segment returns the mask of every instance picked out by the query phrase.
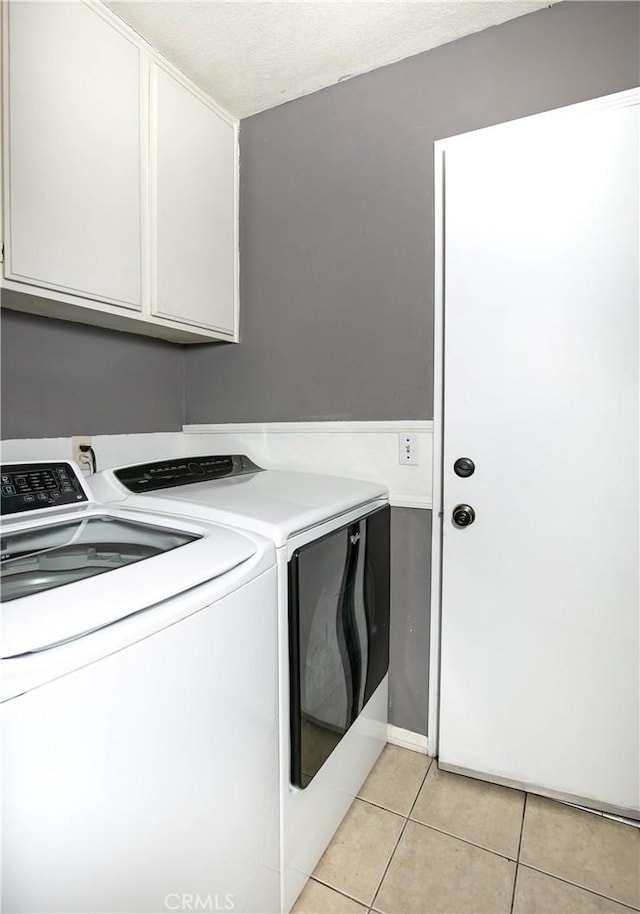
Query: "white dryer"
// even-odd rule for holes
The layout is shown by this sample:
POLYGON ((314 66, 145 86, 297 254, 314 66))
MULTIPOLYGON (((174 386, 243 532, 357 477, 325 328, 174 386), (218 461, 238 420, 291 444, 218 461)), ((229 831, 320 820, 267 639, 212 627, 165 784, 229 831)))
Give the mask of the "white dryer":
POLYGON ((63 461, 2 465, 2 622, 0 714, 2 729, 2 912, 137 912, 195 910, 280 911, 278 737, 273 723, 278 711, 276 574, 274 544, 256 534, 241 533, 205 522, 96 504, 76 465, 63 461))
POLYGON ((289 911, 386 743, 389 612, 389 508, 386 488, 375 483, 299 472, 262 470, 242 455, 216 455, 179 458, 104 471, 91 478, 91 485, 102 501, 118 501, 129 507, 220 523, 269 537, 277 549, 280 710, 279 721, 280 747, 282 911, 289 911))

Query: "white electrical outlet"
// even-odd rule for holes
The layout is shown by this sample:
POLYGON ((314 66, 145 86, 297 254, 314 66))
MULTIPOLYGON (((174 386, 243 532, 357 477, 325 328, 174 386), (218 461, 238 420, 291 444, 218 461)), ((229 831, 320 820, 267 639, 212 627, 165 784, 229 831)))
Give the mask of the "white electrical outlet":
POLYGON ((92 438, 89 436, 75 436, 71 438, 72 450, 72 460, 76 462, 80 467, 85 475, 87 475, 93 472, 93 464, 90 454, 86 453, 81 450, 81 446, 92 446, 92 438))
POLYGON ((405 434, 400 433, 398 436, 399 456, 399 463, 402 465, 419 465, 419 460, 418 439, 417 435, 405 434))

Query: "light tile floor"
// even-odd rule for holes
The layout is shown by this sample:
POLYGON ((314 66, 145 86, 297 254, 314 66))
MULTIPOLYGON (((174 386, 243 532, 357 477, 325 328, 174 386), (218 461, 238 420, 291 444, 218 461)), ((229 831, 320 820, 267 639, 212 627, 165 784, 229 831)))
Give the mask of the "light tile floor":
POLYGON ((618 914, 640 911, 640 829, 533 795, 438 770, 437 764, 422 754, 392 746, 387 746, 295 905, 294 914, 462 914, 618 914))

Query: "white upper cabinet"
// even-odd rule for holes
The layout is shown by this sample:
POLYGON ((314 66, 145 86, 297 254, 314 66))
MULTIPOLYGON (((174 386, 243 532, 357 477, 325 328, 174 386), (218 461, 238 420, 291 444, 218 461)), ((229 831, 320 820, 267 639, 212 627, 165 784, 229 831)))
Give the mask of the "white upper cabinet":
POLYGON ((141 219, 140 54, 138 49, 82 3, 20 2, 9 5, 8 132, 10 180, 8 198, 9 222, 7 275, 13 278, 141 309, 141 219))
POLYGON ((184 342, 238 339, 237 253, 238 157, 238 124, 99 2, 35 0, 3 2, 3 116, 2 120, 4 261, 1 287, 28 294, 7 297, 7 306, 35 313, 184 342))
POLYGON ((152 291, 152 309, 156 314, 204 327, 233 333, 235 317, 235 180, 234 127, 225 121, 202 100, 157 66, 152 69, 152 147, 151 164, 153 212, 152 217, 152 255, 154 263, 152 291))

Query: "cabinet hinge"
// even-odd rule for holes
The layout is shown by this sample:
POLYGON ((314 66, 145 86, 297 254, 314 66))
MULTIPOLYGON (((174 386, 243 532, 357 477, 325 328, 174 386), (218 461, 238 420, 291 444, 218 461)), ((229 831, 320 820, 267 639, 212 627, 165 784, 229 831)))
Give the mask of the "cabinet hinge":
POLYGON ((4 263, 4 243, 2 243, 2 245, 0 247, 0 263, 4 263))

